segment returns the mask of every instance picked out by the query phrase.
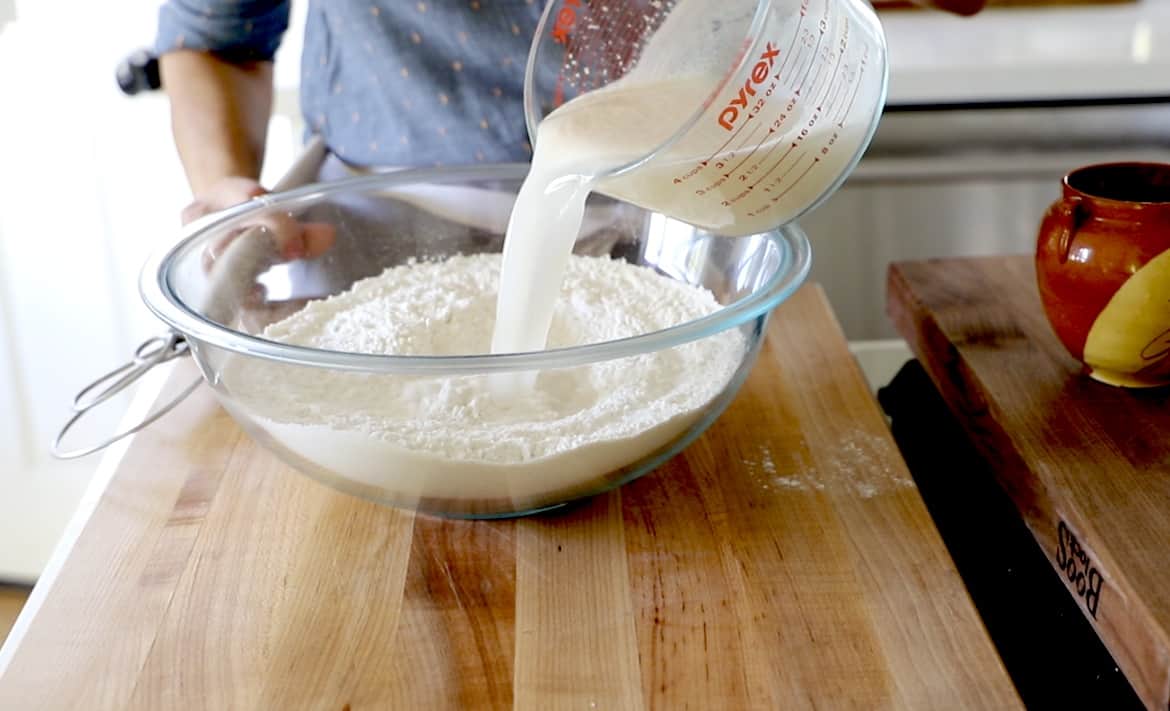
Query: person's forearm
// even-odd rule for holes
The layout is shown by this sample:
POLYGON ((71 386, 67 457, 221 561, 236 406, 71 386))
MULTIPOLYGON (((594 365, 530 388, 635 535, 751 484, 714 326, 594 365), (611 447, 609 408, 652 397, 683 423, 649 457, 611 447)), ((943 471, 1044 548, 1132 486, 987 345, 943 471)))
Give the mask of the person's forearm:
POLYGON ((231 175, 257 179, 260 173, 273 94, 273 66, 271 62, 254 62, 238 65, 229 63, 208 53, 184 50, 166 53, 159 60, 163 88, 170 100, 172 132, 192 192, 198 197, 218 181, 231 175))

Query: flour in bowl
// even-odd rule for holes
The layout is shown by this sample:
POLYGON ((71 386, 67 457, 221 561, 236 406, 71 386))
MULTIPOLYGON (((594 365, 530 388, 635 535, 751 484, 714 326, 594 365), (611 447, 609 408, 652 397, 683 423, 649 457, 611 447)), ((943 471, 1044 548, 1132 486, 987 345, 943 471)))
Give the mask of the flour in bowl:
MULTIPOLYGON (((664 447, 700 420, 710 402, 724 390, 742 362, 747 339, 734 329, 667 350, 540 373, 532 390, 518 397, 497 395, 486 375, 410 376, 357 373, 278 364, 236 357, 224 368, 223 382, 233 414, 260 427, 273 442, 297 454, 318 476, 349 481, 400 501, 438 499, 486 500, 538 505, 542 498, 589 492, 606 475, 664 447)), ((473 255, 399 266, 359 282, 343 294, 312 303, 262 333, 271 340, 329 350, 393 355, 466 355, 490 352, 500 270, 500 255, 473 255)), ((569 260, 549 334, 548 348, 560 348, 630 337, 680 324, 715 312, 721 307, 709 291, 678 282, 644 267, 605 258, 574 256, 569 260)))

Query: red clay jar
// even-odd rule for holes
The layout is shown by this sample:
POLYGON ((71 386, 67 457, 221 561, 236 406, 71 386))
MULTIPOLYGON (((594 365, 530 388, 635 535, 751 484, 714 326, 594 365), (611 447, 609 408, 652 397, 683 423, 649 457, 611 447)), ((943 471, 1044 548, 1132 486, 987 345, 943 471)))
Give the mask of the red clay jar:
POLYGON ((1049 207, 1040 226, 1035 256, 1036 277, 1045 313, 1055 332, 1071 355, 1084 363, 1091 378, 1123 387, 1145 387, 1170 384, 1170 165, 1150 163, 1115 163, 1087 166, 1069 173, 1063 180, 1063 197, 1049 207))

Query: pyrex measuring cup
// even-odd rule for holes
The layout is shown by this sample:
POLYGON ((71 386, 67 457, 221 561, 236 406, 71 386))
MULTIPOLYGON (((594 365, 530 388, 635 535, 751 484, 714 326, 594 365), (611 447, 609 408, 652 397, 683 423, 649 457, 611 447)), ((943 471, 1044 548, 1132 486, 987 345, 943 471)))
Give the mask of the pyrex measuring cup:
POLYGON ((877 16, 863 0, 552 0, 545 9, 530 53, 525 86, 525 106, 529 132, 539 157, 542 138, 563 144, 565 131, 595 133, 589 140, 618 144, 597 171, 595 190, 721 234, 740 235, 766 231, 791 221, 829 196, 852 170, 873 137, 885 98, 888 71, 885 41, 877 16), (612 99, 614 91, 642 97, 630 104, 631 139, 611 125, 598 135, 582 110, 601 98, 612 99))

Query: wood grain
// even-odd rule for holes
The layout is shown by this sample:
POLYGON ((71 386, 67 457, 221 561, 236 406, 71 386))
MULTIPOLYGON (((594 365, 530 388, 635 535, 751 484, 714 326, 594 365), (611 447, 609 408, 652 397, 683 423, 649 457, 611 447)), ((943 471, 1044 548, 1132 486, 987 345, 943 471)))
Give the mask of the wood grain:
POLYGON ((28 598, 28 589, 21 587, 0 585, 0 645, 4 641, 28 598))
POLYGON ((1065 352, 1043 316, 1030 256, 900 263, 889 271, 889 312, 970 436, 996 469, 997 476, 1077 602, 1147 706, 1164 710, 1170 703, 1170 571, 1165 549, 1170 538, 1170 415, 1168 390, 1130 391, 1095 382, 1083 374, 1080 365, 1065 352))
POLYGON ((640 709, 642 700, 638 656, 626 556, 619 491, 613 491, 559 518, 529 518, 518 523, 517 560, 515 696, 517 708, 565 709, 600 708, 640 709))
POLYGON ((555 513, 513 521, 466 522, 435 519, 359 501, 297 474, 251 442, 203 389, 170 416, 138 436, 0 681, 0 707, 85 708, 533 709, 1018 708, 1019 701, 950 561, 820 290, 810 285, 777 310, 757 365, 735 402, 708 432, 678 457, 634 483, 555 513))

